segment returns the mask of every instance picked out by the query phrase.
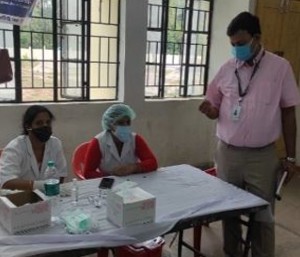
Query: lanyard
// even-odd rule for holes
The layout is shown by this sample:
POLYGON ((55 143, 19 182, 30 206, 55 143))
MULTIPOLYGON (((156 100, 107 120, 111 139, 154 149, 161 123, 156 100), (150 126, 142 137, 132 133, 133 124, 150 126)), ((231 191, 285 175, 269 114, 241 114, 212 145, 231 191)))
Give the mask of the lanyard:
POLYGON ((250 77, 250 79, 244 91, 242 89, 241 84, 241 80, 238 71, 237 67, 235 70, 235 75, 238 81, 238 86, 239 98, 239 102, 241 102, 243 98, 247 93, 251 82, 259 67, 259 65, 261 61, 265 54, 265 51, 263 51, 262 55, 258 61, 258 62, 255 63, 252 73, 250 77))

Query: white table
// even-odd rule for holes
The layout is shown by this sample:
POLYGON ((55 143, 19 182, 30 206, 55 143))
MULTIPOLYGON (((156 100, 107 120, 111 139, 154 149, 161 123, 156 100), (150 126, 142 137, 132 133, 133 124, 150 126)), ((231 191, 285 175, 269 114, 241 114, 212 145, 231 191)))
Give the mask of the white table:
MULTIPOLYGON (((191 220, 200 221, 204 218, 223 215, 246 213, 256 211, 267 206, 267 202, 260 198, 205 173, 189 165, 178 165, 169 167, 161 168, 156 172, 132 175, 127 177, 116 177, 115 185, 128 179, 137 183, 143 189, 156 196, 156 222, 152 224, 142 225, 125 228, 119 228, 110 223, 106 218, 106 207, 97 208, 88 203, 87 196, 98 193, 98 186, 100 179, 87 180, 79 182, 79 188, 80 196, 79 205, 86 211, 97 217, 101 228, 89 234, 73 235, 67 234, 62 225, 40 228, 22 235, 10 235, 0 226, 0 252, 1 257, 24 257, 44 253, 68 250, 117 246, 131 244, 150 239, 168 232, 187 227, 191 220)), ((63 198, 63 203, 66 209, 71 205, 71 198, 63 198)))

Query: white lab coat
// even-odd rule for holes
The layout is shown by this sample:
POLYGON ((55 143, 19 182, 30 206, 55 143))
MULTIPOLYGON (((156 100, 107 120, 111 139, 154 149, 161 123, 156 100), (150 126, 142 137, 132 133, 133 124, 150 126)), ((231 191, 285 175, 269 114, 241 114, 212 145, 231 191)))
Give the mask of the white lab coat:
POLYGON ((61 177, 67 177, 67 165, 65 157, 63 151, 61 142, 58 138, 51 136, 49 140, 46 143, 41 170, 39 170, 38 164, 35 157, 29 137, 26 135, 20 135, 11 141, 4 149, 1 156, 0 161, 0 189, 3 185, 7 181, 18 178, 27 180, 45 180, 44 173, 47 166, 48 161, 54 161, 57 169, 61 177))
POLYGON ((122 165, 137 163, 138 159, 135 153, 135 138, 136 134, 131 132, 131 136, 129 140, 123 144, 122 152, 121 153, 121 157, 118 152, 112 137, 110 133, 106 131, 103 131, 95 137, 98 140, 102 157, 100 166, 100 170, 110 175, 113 169, 122 165))

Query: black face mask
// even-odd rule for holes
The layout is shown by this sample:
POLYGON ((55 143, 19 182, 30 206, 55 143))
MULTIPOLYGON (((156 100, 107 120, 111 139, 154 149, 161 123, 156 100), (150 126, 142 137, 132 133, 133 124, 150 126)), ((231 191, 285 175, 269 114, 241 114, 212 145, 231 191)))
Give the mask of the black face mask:
POLYGON ((45 126, 42 127, 33 129, 32 128, 32 132, 39 141, 43 142, 47 142, 52 134, 52 130, 51 127, 45 126))

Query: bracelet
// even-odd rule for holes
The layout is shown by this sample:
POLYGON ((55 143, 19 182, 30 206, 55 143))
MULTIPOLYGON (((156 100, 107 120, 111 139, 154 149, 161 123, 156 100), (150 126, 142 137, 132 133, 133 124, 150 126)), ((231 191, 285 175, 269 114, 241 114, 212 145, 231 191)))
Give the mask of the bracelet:
POLYGON ((293 163, 297 162, 295 161, 297 160, 293 157, 286 157, 286 161, 293 163))

